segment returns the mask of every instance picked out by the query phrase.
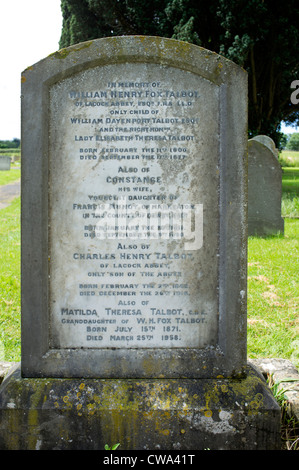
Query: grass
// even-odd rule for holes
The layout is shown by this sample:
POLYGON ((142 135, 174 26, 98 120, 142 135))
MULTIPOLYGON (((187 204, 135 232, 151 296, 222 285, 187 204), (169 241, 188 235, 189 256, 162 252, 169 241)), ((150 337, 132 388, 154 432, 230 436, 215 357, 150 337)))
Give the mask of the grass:
MULTIPOLYGON (((283 384, 284 380, 274 382, 271 374, 269 374, 267 380, 269 386, 277 402, 281 409, 281 436, 282 450, 299 450, 299 423, 295 415, 290 410, 290 406, 289 401, 285 394, 289 389, 283 387, 284 383, 283 384)), ((290 379, 285 379, 286 382, 290 379)))
POLYGON ((299 299, 298 295, 299 289, 299 245, 298 241, 299 229, 299 219, 285 219, 285 234, 265 238, 249 237, 248 245, 248 354, 250 358, 269 357, 279 357, 291 360, 299 368, 299 326, 298 309, 299 299))
POLYGON ((283 150, 279 155, 279 160, 283 168, 284 167, 299 167, 299 151, 295 151, 283 150))
POLYGON ((20 156, 21 154, 21 149, 11 148, 12 149, 6 148, 0 148, 0 155, 16 156, 20 156))
POLYGON ((297 168, 283 168, 282 181, 282 185, 283 193, 286 193, 291 194, 294 196, 298 196, 299 198, 299 167, 297 168))
POLYGON ((10 206, 0 211, 0 265, 1 267, 0 276, 0 360, 11 361, 20 361, 20 261, 20 198, 16 198, 10 206))
POLYGON ((283 168, 282 181, 282 217, 290 217, 292 218, 299 217, 299 168, 288 168, 283 168))
POLYGON ((20 169, 12 169, 8 171, 0 171, 0 186, 6 185, 19 179, 21 175, 20 173, 20 169))
POLYGON ((283 167, 282 182, 282 215, 285 219, 285 234, 266 238, 250 237, 248 241, 248 355, 253 358, 262 357, 280 357, 289 359, 299 368, 299 321, 298 317, 299 267, 298 245, 299 235, 299 168, 292 166, 299 163, 299 152, 282 152, 285 158, 289 159, 290 166, 283 167))

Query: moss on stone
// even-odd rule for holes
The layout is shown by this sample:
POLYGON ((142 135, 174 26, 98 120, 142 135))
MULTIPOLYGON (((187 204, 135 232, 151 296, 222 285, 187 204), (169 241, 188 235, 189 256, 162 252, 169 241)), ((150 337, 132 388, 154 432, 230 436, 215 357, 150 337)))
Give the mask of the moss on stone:
POLYGON ((80 51, 86 48, 90 47, 93 41, 89 41, 89 42, 80 43, 79 45, 72 46, 65 48, 59 50, 49 55, 48 57, 51 57, 57 59, 64 59, 71 53, 80 51))

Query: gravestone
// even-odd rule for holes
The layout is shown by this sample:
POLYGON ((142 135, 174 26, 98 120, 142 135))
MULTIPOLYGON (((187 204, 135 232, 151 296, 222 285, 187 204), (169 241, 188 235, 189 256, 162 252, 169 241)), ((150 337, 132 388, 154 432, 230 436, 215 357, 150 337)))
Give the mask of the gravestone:
POLYGON ((10 170, 11 162, 11 157, 6 155, 0 155, 0 171, 6 171, 10 170))
POLYGON ((248 141, 248 235, 266 236, 284 232, 284 221, 281 215, 282 183, 282 170, 277 157, 277 150, 273 141, 266 136, 258 136, 248 141))
POLYGON ((277 159, 278 159, 278 150, 275 145, 274 141, 269 136, 265 135, 260 135, 253 137, 251 140, 257 141, 263 144, 269 148, 277 159))
POLYGON ((277 448, 279 440, 280 411, 263 380, 247 363, 246 351, 247 177, 246 149, 247 145, 247 75, 238 66, 214 53, 190 44, 168 39, 137 36, 94 40, 59 51, 26 70, 22 76, 22 362, 1 385, 0 406, 12 439, 4 435, 1 444, 5 448, 74 449, 103 449, 105 444, 120 442, 120 449, 224 449, 277 448))

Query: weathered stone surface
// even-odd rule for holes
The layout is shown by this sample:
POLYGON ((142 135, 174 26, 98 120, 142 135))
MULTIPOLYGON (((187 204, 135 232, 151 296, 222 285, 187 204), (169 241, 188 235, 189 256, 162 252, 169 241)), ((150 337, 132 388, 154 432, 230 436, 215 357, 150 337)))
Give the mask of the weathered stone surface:
POLYGON ((264 358, 262 359, 250 360, 250 362, 257 367, 266 376, 271 376, 273 383, 278 385, 278 390, 283 390, 285 396, 289 405, 290 413, 296 417, 299 422, 299 374, 298 370, 293 363, 288 360, 277 358, 264 358))
POLYGON ((277 159, 278 159, 278 150, 276 147, 274 142, 269 136, 265 135, 258 135, 251 139, 254 140, 255 140, 261 143, 269 148, 277 159))
POLYGON ((252 235, 265 236, 284 232, 284 222, 281 216, 282 178, 282 172, 281 167, 275 154, 269 143, 266 145, 258 140, 258 137, 248 140, 248 235, 252 235))
POLYGON ((0 155, 0 171, 5 171, 10 170, 11 162, 11 157, 9 156, 4 155, 0 155))
POLYGON ((1 361, 0 364, 0 384, 1 384, 5 376, 9 371, 10 369, 16 365, 16 363, 5 361, 1 361))
POLYGON ((280 410, 264 381, 250 367, 244 379, 161 379, 149 380, 128 379, 124 380, 110 379, 103 380, 89 379, 38 379, 22 378, 18 366, 4 381, 0 389, 0 449, 21 450, 103 450, 106 443, 120 443, 120 450, 271 450, 280 448, 280 410))
POLYGON ((22 254, 22 371, 25 376, 137 377, 196 377, 238 376, 246 365, 246 264, 247 230, 246 219, 247 75, 242 69, 219 55, 193 45, 168 38, 128 37, 106 38, 77 45, 58 52, 27 69, 22 76, 22 214, 22 254), (153 217, 152 209, 162 212, 164 203, 168 212, 181 216, 180 211, 187 210, 184 220, 189 226, 177 229, 175 217, 170 224, 160 215, 153 217), (118 222, 111 237, 101 226, 105 211, 118 222), (126 213, 124 230, 121 225, 122 205, 126 213))

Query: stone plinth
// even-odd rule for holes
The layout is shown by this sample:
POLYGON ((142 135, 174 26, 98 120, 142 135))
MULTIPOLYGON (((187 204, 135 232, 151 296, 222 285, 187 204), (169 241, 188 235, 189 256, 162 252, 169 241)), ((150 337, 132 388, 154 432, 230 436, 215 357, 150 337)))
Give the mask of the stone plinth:
POLYGON ((16 367, 5 379, 0 390, 0 449, 20 450, 103 450, 106 444, 120 443, 119 450, 272 450, 280 448, 280 409, 262 378, 253 369, 247 368, 245 378, 235 379, 157 379, 153 380, 141 379, 111 380, 81 379, 35 379, 21 378, 20 368, 16 367))

